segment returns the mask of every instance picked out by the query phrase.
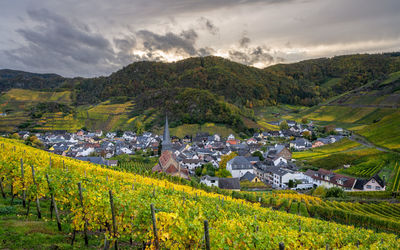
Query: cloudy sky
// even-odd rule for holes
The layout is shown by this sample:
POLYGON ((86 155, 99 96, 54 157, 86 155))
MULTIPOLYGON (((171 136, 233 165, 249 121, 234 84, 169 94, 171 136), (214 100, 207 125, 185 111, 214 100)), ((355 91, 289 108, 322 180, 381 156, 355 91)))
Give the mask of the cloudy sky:
POLYGON ((369 53, 393 51, 400 51, 400 0, 111 0, 65 0, 61 1, 47 0, 2 0, 0 4, 0 68, 8 68, 43 73, 47 72, 56 73, 66 76, 94 76, 107 75, 132 62, 144 60, 173 61, 195 56, 218 55, 242 63, 262 68, 279 62, 288 63, 306 59, 354 53, 369 53))

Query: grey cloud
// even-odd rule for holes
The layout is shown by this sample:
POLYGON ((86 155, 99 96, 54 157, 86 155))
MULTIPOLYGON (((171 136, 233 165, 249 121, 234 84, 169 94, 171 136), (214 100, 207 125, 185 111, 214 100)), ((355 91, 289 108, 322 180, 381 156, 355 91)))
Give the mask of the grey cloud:
POLYGON ((219 31, 218 27, 216 27, 214 23, 209 19, 204 17, 201 17, 199 20, 201 24, 205 27, 205 29, 213 35, 216 35, 219 31))
POLYGON ((197 51, 195 47, 195 43, 198 36, 194 30, 188 30, 182 31, 179 35, 171 32, 169 32, 164 35, 157 34, 148 30, 141 30, 137 32, 137 35, 143 39, 143 44, 146 49, 151 52, 155 50, 159 50, 168 52, 172 52, 176 51, 185 53, 191 56, 196 55, 197 51))
POLYGON ((133 36, 127 36, 123 38, 114 38, 114 40, 113 40, 116 47, 118 49, 122 51, 128 51, 136 46, 136 38, 133 36))
POLYGON ((250 38, 249 38, 245 36, 243 36, 239 41, 240 47, 248 47, 249 43, 251 42, 250 38))
POLYGON ((38 24, 32 28, 28 28, 18 29, 17 31, 24 39, 26 43, 18 48, 6 51, 5 55, 13 61, 35 69, 58 69, 66 67, 73 72, 77 70, 82 73, 82 64, 88 69, 98 72, 106 70, 110 68, 110 63, 114 58, 114 54, 109 41, 99 34, 92 32, 87 26, 80 24, 75 24, 62 17, 44 9, 38 10, 28 10, 28 15, 31 20, 38 24), (99 70, 94 70, 94 66, 98 66, 99 70))
POLYGON ((274 63, 280 62, 284 61, 282 57, 275 57, 269 53, 268 54, 268 49, 259 46, 252 48, 246 48, 245 50, 241 49, 233 49, 229 50, 229 59, 241 63, 248 65, 254 66, 255 64, 260 63, 267 65, 274 63))
POLYGON ((214 49, 209 47, 204 47, 206 48, 200 48, 198 51, 198 55, 201 56, 209 56, 214 54, 215 52, 215 50, 214 49))

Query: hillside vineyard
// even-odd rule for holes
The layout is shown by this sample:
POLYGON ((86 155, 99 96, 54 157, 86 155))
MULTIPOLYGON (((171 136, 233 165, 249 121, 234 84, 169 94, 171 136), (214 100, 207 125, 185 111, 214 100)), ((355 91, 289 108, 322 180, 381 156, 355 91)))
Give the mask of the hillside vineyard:
POLYGON ((203 220, 209 221, 209 231, 211 249, 220 249, 227 246, 234 249, 277 249, 281 241, 288 249, 301 248, 341 248, 346 249, 358 247, 372 249, 400 249, 400 241, 394 234, 376 233, 372 231, 284 213, 261 207, 258 203, 250 203, 246 201, 198 190, 187 186, 174 184, 167 181, 149 178, 138 175, 110 170, 89 163, 55 155, 29 147, 15 141, 1 138, 0 172, 3 178, 2 186, 13 186, 13 193, 18 200, 26 197, 27 202, 34 204, 50 197, 49 184, 61 217, 61 223, 69 223, 74 230, 81 231, 103 232, 109 241, 129 242, 131 240, 136 243, 148 242, 147 247, 154 247, 155 241, 150 205, 154 204, 158 239, 161 248, 179 249, 188 248, 205 248, 203 220), (110 197, 113 203, 115 218, 111 214, 110 197), (80 200, 79 185, 82 191, 82 200, 80 200), (25 173, 22 179, 21 170, 25 173), (45 179, 48 174, 49 182, 45 179))

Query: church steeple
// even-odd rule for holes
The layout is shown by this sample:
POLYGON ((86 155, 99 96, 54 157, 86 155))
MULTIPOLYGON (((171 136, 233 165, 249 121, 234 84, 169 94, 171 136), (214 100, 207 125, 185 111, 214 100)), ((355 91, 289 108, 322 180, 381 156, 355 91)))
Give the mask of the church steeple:
POLYGON ((170 150, 171 152, 172 146, 170 138, 169 128, 168 121, 168 117, 166 116, 165 124, 164 129, 163 139, 162 144, 162 151, 170 150))

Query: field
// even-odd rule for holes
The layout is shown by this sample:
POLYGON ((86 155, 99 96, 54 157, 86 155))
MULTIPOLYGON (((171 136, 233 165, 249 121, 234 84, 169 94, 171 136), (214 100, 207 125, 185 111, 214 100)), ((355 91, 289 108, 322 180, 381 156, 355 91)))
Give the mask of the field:
POLYGON ((379 121, 357 132, 365 137, 370 141, 379 146, 385 147, 396 151, 400 152, 400 111, 395 111, 390 115, 386 116, 379 121))
POLYGON ((387 181, 390 179, 394 164, 399 160, 399 157, 395 154, 383 152, 373 148, 369 148, 351 140, 347 139, 344 139, 339 142, 301 152, 294 152, 293 156, 296 160, 305 161, 306 163, 318 168, 322 168, 334 170, 339 173, 356 177, 368 178, 379 173, 379 175, 387 181), (344 168, 344 165, 350 165, 350 168, 344 168))
MULTIPOLYGON (((47 153, 10 140, 0 139, 3 152, 0 156, 0 173, 4 178, 2 183, 6 188, 12 184, 15 201, 20 201, 24 190, 28 200, 33 201, 37 200, 40 205, 54 195, 61 217, 62 231, 68 234, 72 228, 79 232, 88 232, 89 242, 96 241, 98 247, 103 248, 104 236, 111 245, 117 243, 123 246, 129 246, 130 241, 134 244, 148 243, 147 247, 154 246, 157 237, 160 248, 205 248, 203 220, 208 220, 210 227, 209 234, 211 249, 229 248, 276 249, 280 241, 288 248, 325 248, 327 244, 333 248, 354 248, 356 244, 363 248, 400 248, 400 241, 394 234, 380 233, 348 225, 343 225, 276 211, 261 207, 259 203, 254 203, 197 189, 163 180, 149 178, 138 175, 110 170, 88 163, 47 153), (21 177, 20 157, 22 158, 25 175, 21 177), (152 214, 150 204, 154 205, 155 218, 152 222, 152 214), (153 230, 153 222, 157 225, 157 230, 153 230), (29 171, 31 164, 36 172, 29 171), (46 180, 46 173, 49 177, 49 185, 46 180)), ((382 220, 380 226, 390 231, 396 222, 382 220)), ((43 219, 50 220, 43 212, 43 219)), ((36 208, 31 212, 36 214, 36 208)), ((319 211, 320 216, 325 215, 319 211)))
MULTIPOLYGON (((182 125, 172 128, 170 128, 170 131, 171 135, 177 136, 181 138, 182 138, 186 135, 190 135, 194 136, 199 132, 207 132, 210 134, 218 134, 223 137, 225 137, 231 134, 238 135, 232 129, 220 124, 210 123, 206 123, 202 125, 198 124, 186 124, 182 125)), ((160 135, 162 133, 163 129, 161 129, 157 131, 160 135)))
POLYGON ((5 106, 9 104, 35 103, 42 102, 56 102, 61 103, 68 104, 72 103, 71 95, 71 91, 56 92, 52 92, 38 91, 23 89, 11 89, 0 97, 0 103, 5 106))

